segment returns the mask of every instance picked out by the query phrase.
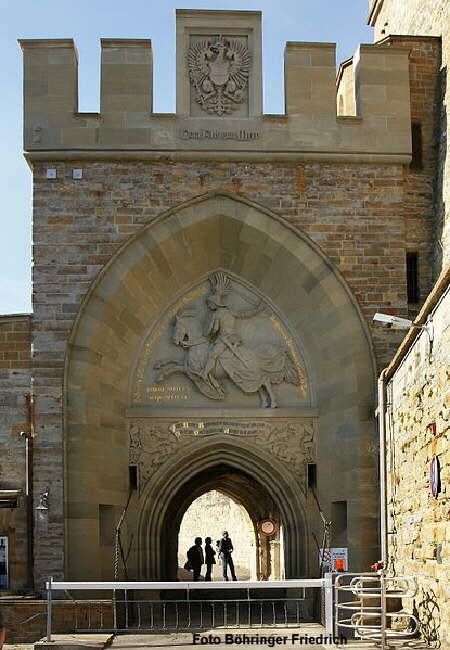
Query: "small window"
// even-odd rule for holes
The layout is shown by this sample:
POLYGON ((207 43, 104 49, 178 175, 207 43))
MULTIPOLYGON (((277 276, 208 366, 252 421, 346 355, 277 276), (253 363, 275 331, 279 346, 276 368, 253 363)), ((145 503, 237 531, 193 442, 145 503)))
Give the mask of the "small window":
POLYGON ((7 536, 0 536, 0 590, 5 590, 9 588, 9 564, 8 541, 9 541, 7 536))
POLYGON ((419 280, 418 273, 418 252, 407 252, 406 254, 407 288, 408 304, 417 304, 420 300, 419 280))
POLYGON ((332 538, 332 545, 335 547, 343 547, 347 546, 347 501, 336 501, 331 503, 332 538))
POLYGON ((313 489, 317 487, 317 465, 314 463, 309 463, 308 465, 307 474, 308 488, 313 489))
POLYGON ((411 123, 412 147, 412 157, 411 161, 410 168, 416 170, 421 170, 423 167, 422 135, 422 127, 420 123, 411 123))
POLYGON ((130 465, 129 468, 129 490, 132 491, 137 490, 138 486, 138 477, 137 466, 135 465, 130 465))

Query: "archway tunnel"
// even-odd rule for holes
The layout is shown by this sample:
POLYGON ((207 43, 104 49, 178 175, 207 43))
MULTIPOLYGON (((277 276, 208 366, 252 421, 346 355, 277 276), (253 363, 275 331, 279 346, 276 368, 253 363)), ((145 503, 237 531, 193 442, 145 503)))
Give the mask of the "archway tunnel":
MULTIPOLYGON (((228 530, 233 541, 234 548, 233 555, 237 571, 238 579, 254 579, 259 580, 280 579, 284 565, 284 557, 280 557, 280 533, 282 526, 281 513, 266 487, 244 472, 231 468, 224 462, 201 472, 183 485, 173 499, 167 512, 162 534, 167 540, 169 575, 173 577, 174 555, 176 551, 181 566, 181 559, 185 555, 187 543, 193 544, 194 537, 211 535, 213 547, 224 529, 228 530), (259 530, 258 523, 268 518, 276 523, 276 531, 270 538, 259 530)), ((216 566, 213 576, 221 578, 220 561, 216 556, 216 566)))
MULTIPOLYGON (((242 441, 230 440, 224 436, 218 437, 206 445, 200 441, 192 442, 189 454, 179 453, 164 467, 164 471, 156 472, 137 505, 139 509, 139 540, 140 574, 144 579, 174 580, 177 576, 180 527, 185 513, 198 498, 213 490, 227 496, 244 509, 249 517, 255 538, 255 570, 258 579, 266 580, 281 576, 282 570, 286 577, 306 576, 308 563, 308 531, 305 514, 305 496, 298 487, 293 476, 287 474, 275 459, 261 451, 257 454, 250 446, 242 441), (277 534, 269 537, 258 530, 258 523, 268 518, 277 524, 277 534), (274 549, 283 529, 283 554, 278 557, 274 549), (161 493, 164 485, 165 499, 157 499, 154 495, 161 493)), ((219 527, 226 530, 226 522, 222 522, 219 527)))

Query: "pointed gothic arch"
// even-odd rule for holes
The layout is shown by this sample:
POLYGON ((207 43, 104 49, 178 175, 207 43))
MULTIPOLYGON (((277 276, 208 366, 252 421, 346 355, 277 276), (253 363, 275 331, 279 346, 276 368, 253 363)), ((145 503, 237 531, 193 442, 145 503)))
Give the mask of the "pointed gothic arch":
MULTIPOLYGON (((68 575, 83 578, 99 576, 99 504, 111 504, 120 509, 127 497, 128 457, 127 384, 133 358, 152 322, 156 321, 172 296, 213 269, 224 268, 253 285, 284 313, 301 338, 311 364, 318 409, 317 461, 319 468, 319 497, 326 508, 336 495, 349 500, 349 544, 352 548, 352 565, 360 568, 376 551, 375 527, 376 523, 375 467, 369 451, 375 433, 370 410, 373 404, 375 373, 374 357, 369 332, 356 300, 339 272, 313 241, 266 208, 240 197, 218 192, 200 196, 167 212, 142 229, 119 248, 94 282, 81 306, 70 339, 66 362, 65 419, 66 566, 68 575), (368 530, 363 546, 357 530, 368 530), (88 555, 83 551, 87 544, 93 551, 88 555)), ((290 518, 286 516, 286 548, 293 549, 300 535, 306 536, 303 545, 308 545, 304 515, 306 495, 302 495, 303 506, 290 518)), ((292 575, 307 572, 308 561, 306 557, 301 563, 289 559, 292 575)), ((141 534, 136 563, 143 566, 143 543, 141 534)), ((147 507, 141 499, 135 506, 138 518, 147 507)), ((160 568, 153 567, 151 571, 158 575, 160 568)))
POLYGON ((305 507, 305 495, 299 490, 284 466, 265 451, 258 450, 243 441, 219 436, 205 445, 200 441, 192 444, 188 455, 178 454, 168 462, 154 476, 143 494, 139 520, 139 537, 141 568, 140 573, 148 579, 162 579, 173 578, 176 556, 174 542, 182 516, 195 498, 215 485, 219 489, 222 485, 221 471, 228 471, 228 482, 225 487, 233 498, 241 502, 247 510, 260 520, 270 515, 280 519, 286 536, 285 567, 287 578, 308 575, 308 551, 309 537, 307 527, 305 507), (235 485, 230 477, 233 473, 240 474, 252 485, 251 492, 247 484, 245 489, 235 485), (158 496, 162 494, 166 495, 162 501, 158 496))

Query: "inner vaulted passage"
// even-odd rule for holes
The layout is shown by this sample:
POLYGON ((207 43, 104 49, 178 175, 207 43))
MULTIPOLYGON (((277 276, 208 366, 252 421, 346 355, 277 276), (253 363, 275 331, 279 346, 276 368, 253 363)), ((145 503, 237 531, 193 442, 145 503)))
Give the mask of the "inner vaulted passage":
MULTIPOLYGON (((186 510, 181 521, 178 537, 178 579, 187 580, 192 579, 192 574, 183 568, 187 557, 187 551, 193 544, 195 537, 201 537, 204 545, 207 538, 211 539, 211 547, 216 554, 213 558, 215 563, 212 568, 212 580, 222 579, 222 573, 219 560, 217 556, 217 543, 223 536, 223 531, 226 530, 233 544, 233 551, 232 555, 237 576, 242 580, 257 580, 256 563, 256 556, 257 542, 255 532, 255 527, 249 514, 244 506, 224 492, 213 489, 206 492, 195 499, 186 510)), ((202 575, 206 572, 207 567, 203 566, 202 575)))

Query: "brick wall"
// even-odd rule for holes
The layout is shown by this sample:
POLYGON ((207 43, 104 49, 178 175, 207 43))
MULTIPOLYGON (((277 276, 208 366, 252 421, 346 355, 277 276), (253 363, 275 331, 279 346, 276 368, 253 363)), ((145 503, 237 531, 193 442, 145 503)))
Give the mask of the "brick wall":
MULTIPOLYGON (((0 316, 0 489, 25 489, 25 440, 19 433, 28 430, 28 414, 26 402, 26 396, 30 391, 30 316, 26 315, 0 316)), ((10 588, 14 591, 24 589, 26 582, 26 560, 27 556, 26 537, 26 521, 25 502, 22 496, 18 508, 13 510, 8 508, 0 509, 0 536, 8 536, 10 557, 10 588)))
MULTIPOLYGON (((2 622, 6 629, 6 644, 32 643, 44 638, 46 634, 46 600, 6 598, 0 600, 0 614, 2 622)), ((80 601, 76 603, 68 600, 60 600, 54 599, 52 605, 52 634, 69 634, 75 632, 77 625, 79 629, 98 628, 113 628, 113 613, 111 601, 103 600, 98 600, 94 603, 90 604, 80 601)))
POLYGON ((389 555, 396 573, 418 578, 418 592, 413 604, 420 618, 422 634, 432 647, 447 648, 450 635, 450 587, 448 579, 450 572, 450 443, 450 287, 432 315, 435 335, 432 352, 427 332, 422 332, 395 373, 388 387, 389 414, 387 418, 388 458, 389 555), (435 499, 429 488, 429 464, 434 455, 439 458, 441 469, 441 491, 435 499), (436 422, 436 436, 426 426, 436 422))
POLYGON ((407 48, 410 52, 411 108, 411 124, 420 125, 421 135, 421 150, 417 160, 415 156, 410 168, 404 166, 404 199, 403 208, 406 226, 406 251, 418 253, 418 268, 420 296, 420 303, 409 305, 409 314, 412 318, 418 313, 420 305, 431 290, 433 283, 433 259, 436 245, 434 241, 436 186, 436 176, 438 172, 437 147, 437 132, 439 124, 439 114, 440 80, 439 76, 440 44, 439 39, 414 37, 410 38, 399 38, 391 37, 387 41, 395 46, 407 48))
MULTIPOLYGON (((449 69, 450 37, 450 0, 444 0, 390 0, 379 1, 375 4, 381 7, 375 22, 375 40, 382 39, 391 34, 435 36, 442 38, 442 57, 440 69, 440 124, 438 136, 438 159, 436 208, 435 233, 436 242, 435 255, 436 275, 444 268, 450 259, 450 218, 449 214, 450 196, 450 158, 449 154, 450 140, 448 136, 448 122, 447 109, 450 99, 449 69)), ((421 74, 417 81, 424 79, 421 74)))

